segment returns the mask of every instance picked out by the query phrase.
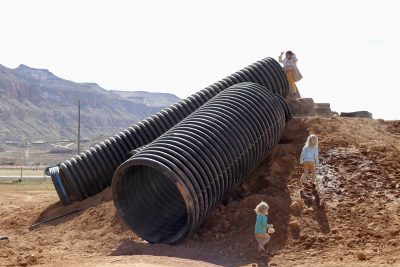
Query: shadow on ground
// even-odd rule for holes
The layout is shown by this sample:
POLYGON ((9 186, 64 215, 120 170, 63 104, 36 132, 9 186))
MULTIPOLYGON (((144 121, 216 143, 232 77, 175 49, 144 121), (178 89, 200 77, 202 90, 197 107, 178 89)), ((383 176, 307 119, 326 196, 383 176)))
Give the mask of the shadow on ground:
POLYGON ((223 266, 237 266, 242 265, 255 264, 258 266, 267 266, 271 258, 266 255, 261 255, 255 258, 248 256, 243 253, 235 253, 228 255, 216 253, 221 247, 207 247, 203 244, 195 243, 191 241, 183 243, 184 244, 174 246, 158 244, 139 243, 132 241, 126 241, 113 251, 109 256, 118 256, 141 255, 159 256, 179 258, 197 261, 223 266))

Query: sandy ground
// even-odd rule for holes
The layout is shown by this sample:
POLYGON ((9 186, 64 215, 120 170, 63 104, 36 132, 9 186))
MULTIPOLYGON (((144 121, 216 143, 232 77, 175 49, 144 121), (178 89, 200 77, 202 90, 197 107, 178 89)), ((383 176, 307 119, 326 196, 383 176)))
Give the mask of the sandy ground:
MULTIPOLYGON (((21 169, 19 168, 0 168, 0 176, 20 176, 21 174, 21 169)), ((42 168, 33 169, 31 168, 23 168, 22 173, 23 176, 43 176, 44 174, 44 169, 42 168)))
POLYGON ((177 246, 151 245, 140 239, 121 222, 112 203, 110 189, 84 201, 65 207, 61 206, 51 184, 36 181, 19 184, 0 184, 0 235, 8 235, 10 240, 0 240, 0 266, 20 266, 35 265, 58 266, 400 266, 400 122, 388 122, 376 120, 336 118, 296 118, 289 123, 281 142, 269 157, 211 215, 194 236, 177 246), (313 194, 308 187, 305 196, 300 197, 298 179, 302 171, 297 159, 306 136, 312 132, 320 137, 321 165, 318 171, 318 194, 313 194), (252 234, 255 216, 252 210, 261 199, 270 203, 270 222, 274 224, 277 231, 272 237, 267 253, 259 253, 252 234), (66 217, 33 229, 27 229, 32 223, 78 209, 82 210, 66 217))

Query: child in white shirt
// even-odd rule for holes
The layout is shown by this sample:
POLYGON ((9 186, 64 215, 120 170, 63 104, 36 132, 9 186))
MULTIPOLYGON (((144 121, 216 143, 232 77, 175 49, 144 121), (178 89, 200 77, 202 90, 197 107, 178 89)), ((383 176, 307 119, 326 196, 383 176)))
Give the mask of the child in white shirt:
POLYGON ((302 188, 303 190, 304 188, 304 184, 307 177, 309 171, 311 171, 313 188, 315 191, 316 185, 316 169, 319 165, 318 144, 318 139, 316 135, 311 134, 307 139, 305 146, 303 148, 300 158, 300 164, 302 164, 304 168, 304 171, 302 175, 300 180, 302 188))

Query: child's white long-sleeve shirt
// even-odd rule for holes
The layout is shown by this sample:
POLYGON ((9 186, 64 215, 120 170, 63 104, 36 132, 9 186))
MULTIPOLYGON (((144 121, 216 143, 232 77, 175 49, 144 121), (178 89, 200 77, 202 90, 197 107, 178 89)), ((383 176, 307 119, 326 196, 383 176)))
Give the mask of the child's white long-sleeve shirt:
POLYGON ((282 59, 282 56, 279 56, 279 62, 282 63, 284 68, 288 70, 291 69, 293 69, 297 67, 296 65, 298 60, 297 60, 296 56, 293 55, 291 59, 287 59, 287 58, 282 59))
POLYGON ((304 147, 303 149, 300 157, 300 161, 301 163, 306 162, 314 162, 317 166, 319 163, 318 152, 318 148, 316 147, 304 147))

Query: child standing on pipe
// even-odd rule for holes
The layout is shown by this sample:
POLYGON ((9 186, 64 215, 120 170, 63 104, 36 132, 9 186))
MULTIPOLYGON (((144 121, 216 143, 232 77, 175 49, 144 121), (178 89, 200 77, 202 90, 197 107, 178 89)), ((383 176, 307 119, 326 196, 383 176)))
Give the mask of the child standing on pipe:
POLYGON ((297 66, 297 61, 298 61, 296 56, 292 51, 288 51, 285 53, 285 57, 286 58, 282 59, 284 52, 281 52, 281 53, 279 57, 279 62, 283 64, 283 68, 286 74, 290 87, 289 97, 290 96, 300 98, 300 94, 296 85, 296 81, 297 82, 302 79, 302 76, 297 66))
POLYGON ((265 250, 264 246, 269 242, 270 238, 269 234, 271 234, 275 232, 274 227, 273 229, 273 224, 268 224, 268 216, 269 207, 267 203, 262 201, 256 206, 255 211, 257 215, 254 234, 256 239, 258 243, 258 251, 265 251, 265 250))
POLYGON ((313 190, 315 190, 317 181, 316 178, 316 169, 319 165, 318 144, 318 139, 316 135, 311 134, 307 139, 305 146, 303 148, 300 158, 300 164, 302 164, 304 168, 304 171, 300 179, 302 190, 304 190, 304 184, 308 175, 308 172, 311 171, 312 178, 312 182, 313 190))

